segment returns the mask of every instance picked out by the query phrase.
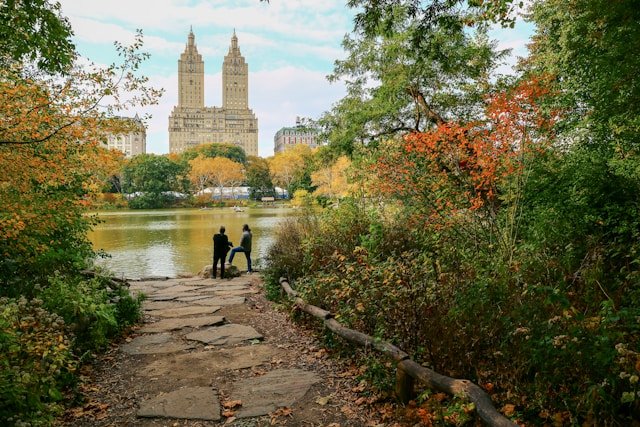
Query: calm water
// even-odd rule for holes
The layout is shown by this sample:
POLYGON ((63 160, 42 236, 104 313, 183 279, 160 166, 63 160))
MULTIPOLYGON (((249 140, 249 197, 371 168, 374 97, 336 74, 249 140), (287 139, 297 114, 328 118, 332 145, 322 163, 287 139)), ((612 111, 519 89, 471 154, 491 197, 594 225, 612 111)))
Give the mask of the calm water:
MULTIPOLYGON (((243 224, 249 224, 253 234, 252 261, 256 269, 260 267, 259 263, 272 241, 273 230, 279 222, 292 214, 292 210, 284 208, 245 208, 244 212, 234 212, 232 208, 215 208, 206 210, 192 209, 133 211, 99 212, 97 216, 105 222, 99 225, 88 235, 95 249, 108 253, 112 257, 98 260, 98 264, 105 266, 118 276, 133 278, 148 276, 165 276, 174 277, 180 274, 195 274, 204 266, 212 263, 212 237, 223 224, 226 228, 226 233, 234 246, 239 244, 243 224)), ((243 253, 238 253, 234 259, 234 263, 241 271, 246 270, 246 261, 243 253)))

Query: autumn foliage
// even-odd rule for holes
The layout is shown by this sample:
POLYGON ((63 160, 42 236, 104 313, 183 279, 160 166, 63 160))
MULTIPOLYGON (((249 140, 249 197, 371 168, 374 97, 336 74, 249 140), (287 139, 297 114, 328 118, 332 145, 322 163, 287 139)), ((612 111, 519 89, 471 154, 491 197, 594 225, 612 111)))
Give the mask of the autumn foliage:
MULTIPOLYGON (((548 107, 555 93, 549 90, 548 76, 526 80, 487 97, 483 119, 442 122, 426 132, 412 132, 400 140, 388 140, 355 161, 364 197, 348 200, 316 217, 284 223, 268 256, 267 278, 290 277, 304 301, 327 309, 351 327, 393 342, 420 362, 450 376, 470 379, 483 386, 506 416, 524 423, 589 424, 624 422, 637 417, 640 401, 637 397, 640 369, 637 274, 639 214, 636 196, 640 181, 626 173, 616 173, 601 151, 578 145, 570 147, 555 134, 568 111, 548 107)), ((375 371, 380 361, 366 361, 374 383, 383 387, 390 382, 389 370, 375 371)), ((416 409, 413 415, 426 426, 433 420, 429 413, 416 409)))
POLYGON ((384 195, 412 204, 433 223, 452 226, 457 214, 466 211, 480 211, 479 214, 494 215, 500 200, 500 189, 507 181, 517 179, 522 175, 527 162, 534 153, 544 151, 549 145, 549 133, 554 119, 543 113, 537 104, 540 99, 549 93, 538 79, 521 83, 510 91, 496 94, 488 99, 485 122, 458 123, 454 122, 441 123, 429 132, 407 134, 400 148, 393 141, 386 144, 376 163, 371 166, 372 174, 375 178, 371 183, 371 188, 384 195))
MULTIPOLYGON (((0 425, 49 425, 60 412, 65 391, 75 382, 74 370, 80 357, 106 346, 111 339, 139 317, 140 304, 125 288, 111 283, 98 272, 89 280, 84 270, 92 267, 95 254, 86 235, 95 220, 88 210, 96 194, 119 168, 121 159, 98 146, 106 132, 123 130, 122 121, 115 118, 115 113, 128 106, 152 103, 159 92, 145 86, 146 80, 135 73, 144 55, 136 51, 141 45, 141 33, 130 48, 117 44, 116 48, 123 58, 123 64, 104 67, 73 65, 74 51, 67 51, 67 64, 54 64, 54 54, 37 62, 45 68, 39 70, 2 55, 3 66, 0 70, 0 237, 0 406, 0 425)), ((11 18, 18 8, 14 5, 3 11, 3 19, 11 18)), ((43 2, 32 5, 45 11, 56 6, 43 2)), ((67 30, 61 37, 71 36, 67 30)))

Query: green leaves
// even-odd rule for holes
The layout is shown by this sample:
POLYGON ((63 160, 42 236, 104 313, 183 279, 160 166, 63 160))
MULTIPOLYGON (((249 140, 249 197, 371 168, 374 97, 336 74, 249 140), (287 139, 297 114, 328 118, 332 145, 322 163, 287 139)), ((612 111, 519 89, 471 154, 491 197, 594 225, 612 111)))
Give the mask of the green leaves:
POLYGON ((39 69, 48 73, 63 73, 69 70, 76 56, 75 47, 71 41, 73 33, 68 19, 61 15, 59 2, 52 2, 48 0, 7 0, 0 3, 0 66, 7 67, 13 63, 25 63, 34 62, 39 69))
POLYGON ((325 136, 334 150, 350 155, 360 146, 375 146, 381 140, 413 131, 425 131, 448 119, 467 120, 476 116, 484 94, 489 86, 489 77, 500 56, 481 29, 467 29, 461 22, 466 13, 439 2, 433 2, 432 6, 425 6, 428 10, 427 14, 436 14, 428 26, 422 27, 422 12, 418 12, 421 2, 393 2, 366 4, 361 20, 371 20, 370 25, 357 20, 356 25, 364 25, 364 30, 346 37, 343 44, 348 54, 346 59, 337 61, 330 80, 345 80, 348 93, 321 121, 325 136))

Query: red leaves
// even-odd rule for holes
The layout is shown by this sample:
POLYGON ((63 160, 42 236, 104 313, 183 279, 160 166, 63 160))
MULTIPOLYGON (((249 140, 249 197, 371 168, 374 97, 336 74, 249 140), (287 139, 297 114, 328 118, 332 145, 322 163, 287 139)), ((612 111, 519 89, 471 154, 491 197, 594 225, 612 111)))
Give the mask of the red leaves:
POLYGON ((533 79, 521 83, 510 91, 496 94, 488 100, 485 121, 462 123, 454 122, 442 123, 431 131, 406 135, 403 146, 391 146, 372 168, 378 179, 375 184, 377 191, 416 206, 426 216, 428 221, 437 227, 454 225, 456 214, 464 211, 493 210, 497 209, 501 188, 511 180, 521 175, 528 157, 547 147, 548 135, 557 115, 544 113, 537 103, 548 93, 541 79, 533 79))

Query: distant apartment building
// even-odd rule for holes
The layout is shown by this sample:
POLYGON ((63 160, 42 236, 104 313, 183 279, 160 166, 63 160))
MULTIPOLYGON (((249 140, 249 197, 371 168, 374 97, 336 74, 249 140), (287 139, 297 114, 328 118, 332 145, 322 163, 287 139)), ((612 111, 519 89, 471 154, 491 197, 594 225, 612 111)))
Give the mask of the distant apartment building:
POLYGON ((274 154, 281 152, 295 145, 304 144, 312 148, 319 146, 318 135, 318 130, 313 125, 309 119, 298 117, 296 117, 296 123, 295 127, 284 127, 277 131, 274 137, 274 154))
POLYGON ((121 151, 127 158, 146 153, 146 129, 144 124, 137 114, 134 118, 119 118, 125 122, 122 131, 107 133, 106 138, 103 143, 106 148, 121 151))

